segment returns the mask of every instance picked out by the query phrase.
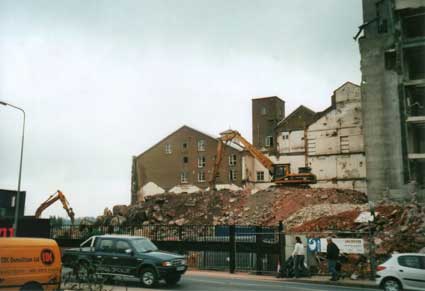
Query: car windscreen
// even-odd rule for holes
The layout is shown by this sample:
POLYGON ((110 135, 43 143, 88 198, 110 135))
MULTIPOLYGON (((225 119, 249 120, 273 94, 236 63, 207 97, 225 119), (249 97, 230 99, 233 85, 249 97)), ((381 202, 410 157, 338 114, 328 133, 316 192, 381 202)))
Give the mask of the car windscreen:
POLYGON ((136 252, 141 253, 153 251, 159 250, 158 249, 150 240, 146 239, 133 239, 132 242, 133 246, 136 251, 136 252))

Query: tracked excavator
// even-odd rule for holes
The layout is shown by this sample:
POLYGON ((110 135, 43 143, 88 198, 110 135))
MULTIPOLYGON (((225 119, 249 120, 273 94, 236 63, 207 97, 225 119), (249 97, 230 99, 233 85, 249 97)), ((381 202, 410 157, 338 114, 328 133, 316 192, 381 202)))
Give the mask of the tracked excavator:
POLYGON ((265 155, 251 144, 236 130, 228 130, 221 133, 217 147, 216 159, 210 180, 210 189, 215 189, 216 179, 219 174, 219 169, 224 153, 224 144, 230 142, 236 141, 241 145, 256 159, 267 169, 272 177, 272 182, 280 186, 300 186, 304 187, 308 185, 317 183, 317 179, 315 175, 311 173, 311 168, 307 167, 299 168, 299 173, 291 173, 290 170, 289 165, 276 165, 265 155))
POLYGON ((43 211, 54 203, 59 200, 62 204, 69 217, 71 220, 72 224, 74 224, 75 214, 64 194, 59 190, 58 190, 53 194, 37 208, 35 215, 35 218, 40 218, 43 211))

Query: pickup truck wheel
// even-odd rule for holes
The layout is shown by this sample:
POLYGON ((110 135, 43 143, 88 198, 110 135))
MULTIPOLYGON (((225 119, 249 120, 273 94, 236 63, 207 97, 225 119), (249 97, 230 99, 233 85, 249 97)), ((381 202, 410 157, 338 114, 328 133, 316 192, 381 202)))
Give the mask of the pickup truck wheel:
POLYGON ((152 287, 156 286, 158 282, 158 277, 155 270, 153 268, 149 268, 149 267, 141 270, 140 274, 141 284, 145 287, 151 288, 152 287))
POLYGON ((165 278, 165 280, 167 285, 172 286, 176 285, 180 280, 181 279, 181 275, 174 275, 176 276, 172 276, 165 278))

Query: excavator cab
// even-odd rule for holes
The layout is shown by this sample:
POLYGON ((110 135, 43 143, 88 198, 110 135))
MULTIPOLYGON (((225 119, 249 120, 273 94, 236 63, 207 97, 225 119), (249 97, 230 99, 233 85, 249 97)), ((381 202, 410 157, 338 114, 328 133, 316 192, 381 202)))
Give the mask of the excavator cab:
POLYGON ((218 142, 216 159, 214 165, 210 181, 210 189, 215 189, 215 182, 218 174, 218 170, 224 153, 224 143, 232 141, 236 141, 267 169, 273 178, 272 181, 278 185, 285 186, 285 185, 292 186, 304 186, 307 184, 315 184, 317 180, 315 175, 311 173, 311 168, 307 167, 300 168, 298 173, 291 173, 290 168, 290 164, 275 164, 265 155, 246 140, 238 131, 232 130, 227 130, 219 134, 221 135, 218 142))
POLYGON ((274 171, 273 175, 274 179, 278 179, 284 177, 288 174, 290 173, 290 165, 288 164, 275 164, 274 167, 274 171))

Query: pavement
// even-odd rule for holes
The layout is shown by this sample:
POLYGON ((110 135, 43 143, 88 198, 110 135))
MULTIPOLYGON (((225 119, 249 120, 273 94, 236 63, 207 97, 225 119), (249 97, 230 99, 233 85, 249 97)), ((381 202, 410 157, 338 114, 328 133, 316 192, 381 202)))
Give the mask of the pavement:
MULTIPOLYGON (((209 271, 188 271, 177 285, 172 287, 162 283, 153 290, 161 291, 177 290, 198 291, 259 291, 268 290, 272 291, 276 290, 295 291, 358 291, 376 291, 376 287, 371 281, 353 280, 346 279, 336 282, 330 282, 328 277, 316 276, 310 278, 294 279, 277 278, 270 276, 262 276, 243 273, 229 274, 229 273, 209 271)), ((139 282, 135 280, 130 281, 116 280, 113 287, 112 285, 104 286, 104 290, 111 291, 127 291, 152 290, 152 289, 141 288, 139 282)))

